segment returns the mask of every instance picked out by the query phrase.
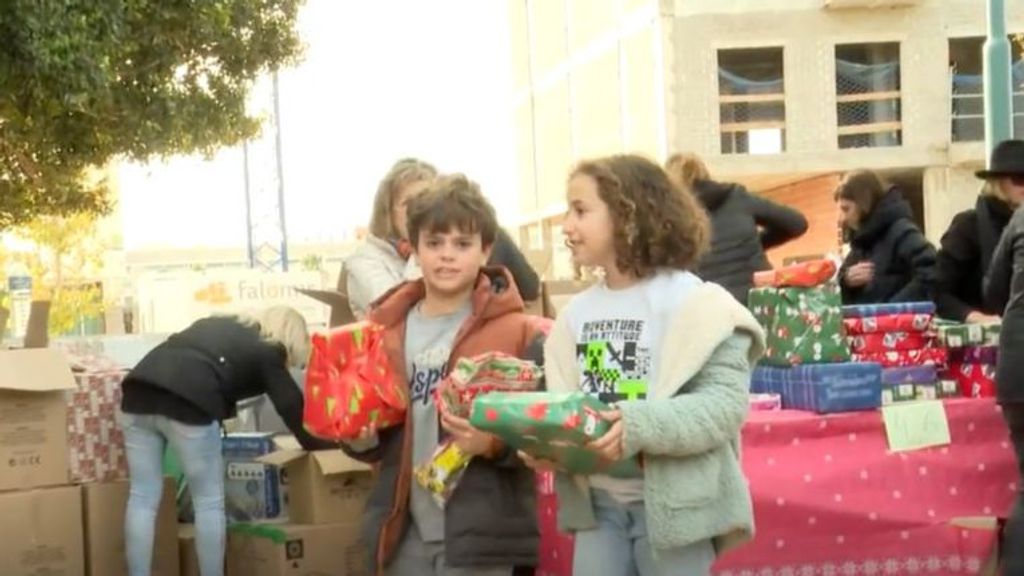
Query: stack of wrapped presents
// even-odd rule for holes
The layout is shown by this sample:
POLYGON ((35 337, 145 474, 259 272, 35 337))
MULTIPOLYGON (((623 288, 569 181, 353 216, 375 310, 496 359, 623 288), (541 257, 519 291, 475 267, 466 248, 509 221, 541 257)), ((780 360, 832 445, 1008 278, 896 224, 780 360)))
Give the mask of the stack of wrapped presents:
POLYGON ((854 361, 871 362, 882 365, 883 404, 919 399, 933 399, 959 395, 956 389, 938 381, 938 371, 946 364, 946 351, 937 340, 935 329, 935 305, 929 302, 902 303, 847 306, 843 307, 844 323, 854 361))
POLYGON ((766 332, 767 348, 761 363, 753 372, 751 391, 755 394, 779 394, 784 408, 827 413, 875 409, 881 405, 881 367, 877 362, 853 362, 844 326, 840 289, 834 279, 836 267, 831 260, 815 260, 754 277, 757 286, 749 293, 748 306, 766 332))
POLYGON ((960 324, 941 322, 937 325, 938 341, 948 349, 949 365, 941 375, 946 386, 959 388, 960 394, 967 397, 991 397, 995 395, 995 386, 994 381, 996 364, 998 359, 998 345, 1000 324, 960 324))

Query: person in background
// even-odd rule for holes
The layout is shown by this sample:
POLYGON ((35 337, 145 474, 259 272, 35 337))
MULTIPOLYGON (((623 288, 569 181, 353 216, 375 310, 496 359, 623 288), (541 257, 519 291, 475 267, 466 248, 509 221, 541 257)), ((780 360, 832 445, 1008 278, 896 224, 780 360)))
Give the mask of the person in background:
MULTIPOLYGON (((720 285, 703 281, 689 271, 708 245, 708 218, 695 199, 673 182, 661 167, 640 156, 624 155, 583 162, 570 175, 567 194, 568 212, 562 228, 576 264, 604 269, 604 280, 573 297, 559 315, 544 348, 547 390, 562 393, 583 391, 613 407, 601 416, 611 423, 611 430, 588 446, 608 463, 642 457, 642 470, 634 477, 556 475, 560 526, 575 533, 574 571, 575 576, 707 576, 717 556, 753 537, 753 513, 750 493, 738 457, 739 434, 747 413, 751 370, 764 349, 764 332, 747 309, 720 285)), ((553 470, 553 464, 522 455, 530 467, 553 470)))
POLYGON ((839 271, 843 304, 868 304, 932 300, 934 293, 936 251, 914 222, 910 206, 896 187, 886 186, 875 172, 868 170, 858 170, 845 174, 834 195, 839 207, 839 223, 850 244, 850 250, 839 271))
POLYGON ((942 237, 938 253, 936 301, 939 316, 960 322, 979 323, 997 321, 1003 309, 984 306, 981 281, 989 267, 995 247, 1014 211, 1024 200, 1024 140, 1008 140, 997 144, 991 155, 989 169, 976 172, 977 177, 984 180, 984 187, 973 208, 957 214, 942 237))
MULTIPOLYGON (((367 239, 345 261, 346 291, 353 314, 358 318, 364 318, 375 301, 401 282, 420 278, 421 271, 413 255, 407 232, 407 203, 425 189, 439 174, 431 164, 415 158, 404 158, 395 163, 381 182, 377 191, 367 239)), ((491 254, 490 266, 506 266, 511 272, 521 296, 526 302, 538 299, 540 292, 539 277, 507 233, 499 229, 491 254)))
POLYGON ((433 391, 458 359, 496 351, 542 363, 543 337, 528 316, 507 268, 484 268, 497 237, 498 226, 494 211, 475 183, 460 174, 442 177, 409 203, 409 230, 413 248, 424 271, 421 279, 403 284, 385 296, 370 312, 370 319, 384 326, 389 359, 401 386, 409 388, 410 407, 403 425, 380 430, 364 429, 361 440, 342 446, 352 457, 376 464, 379 473, 364 511, 364 540, 369 551, 370 575, 383 576, 509 576, 515 566, 536 566, 539 541, 534 494, 535 478, 512 451, 495 438, 470 426, 467 420, 438 412, 433 391), (464 453, 474 456, 443 509, 412 476, 413 467, 428 461, 440 443, 450 438, 464 453))
POLYGON ((306 450, 336 448, 335 444, 313 438, 303 429, 303 397, 287 368, 306 363, 310 341, 305 320, 295 309, 278 306, 267 308, 254 318, 217 316, 200 319, 154 348, 129 372, 122 383, 121 424, 123 429, 130 479, 130 489, 125 526, 127 567, 131 576, 150 575, 157 511, 163 494, 163 456, 168 445, 177 453, 191 491, 195 513, 197 552, 202 576, 221 576, 223 572, 226 531, 223 464, 220 422, 235 416, 237 402, 267 393, 286 425, 306 450))
POLYGON ((1017 501, 1004 532, 1002 573, 1008 575, 1024 574, 1024 209, 1017 209, 1008 223, 991 259, 991 264, 983 285, 984 302, 987 309, 999 311, 1003 314, 999 338, 999 354, 996 372, 996 395, 1009 429, 1020 472, 1017 501))
POLYGON ((671 156, 666 163, 666 171, 686 189, 692 190, 711 216, 711 251, 702 259, 695 271, 700 278, 720 284, 726 288, 742 303, 746 304, 748 293, 752 286, 754 273, 772 268, 764 251, 784 244, 803 235, 808 230, 808 220, 798 211, 750 193, 742 185, 712 181, 705 163, 695 154, 683 153, 671 156))

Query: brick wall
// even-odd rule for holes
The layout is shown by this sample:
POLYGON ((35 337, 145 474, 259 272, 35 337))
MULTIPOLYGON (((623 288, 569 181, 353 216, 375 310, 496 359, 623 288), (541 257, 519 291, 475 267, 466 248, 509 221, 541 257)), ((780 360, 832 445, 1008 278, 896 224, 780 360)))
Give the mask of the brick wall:
POLYGON ((801 238, 770 251, 768 256, 774 266, 781 266, 785 258, 822 254, 830 252, 838 252, 839 246, 837 227, 837 208, 832 196, 839 180, 839 174, 830 174, 759 192, 764 197, 799 210, 807 217, 809 224, 808 232, 801 238))

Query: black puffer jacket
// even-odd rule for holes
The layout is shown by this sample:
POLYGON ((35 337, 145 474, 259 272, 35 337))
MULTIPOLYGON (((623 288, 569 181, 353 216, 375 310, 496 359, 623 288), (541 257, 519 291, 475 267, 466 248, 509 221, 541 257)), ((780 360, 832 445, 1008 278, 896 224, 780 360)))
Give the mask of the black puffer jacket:
POLYGON ((974 208, 960 213, 955 216, 941 240, 937 263, 937 282, 936 303, 941 317, 963 322, 971 312, 978 311, 987 314, 999 315, 1003 310, 985 306, 982 296, 981 280, 987 269, 996 246, 1013 213, 1009 205, 1000 199, 989 196, 980 196, 974 208))
POLYGON ((840 270, 843 304, 867 304, 931 300, 934 294, 936 251, 913 221, 911 208, 897 188, 891 188, 868 216, 859 229, 853 232, 850 241, 851 249, 840 270), (852 265, 869 260, 874 264, 874 277, 871 283, 862 287, 852 287, 846 284, 846 272, 852 265))
POLYGON ((1003 235, 993 254, 989 270, 984 282, 985 305, 1003 314, 1003 318, 1000 333, 1000 351, 996 377, 998 401, 1005 403, 1024 402, 1024 380, 1020 376, 1024 371, 1024 210, 1017 209, 1005 229, 1003 235))
POLYGON ((745 304, 752 285, 754 273, 771 268, 764 251, 802 236, 808 228, 808 222, 800 212, 752 194, 738 184, 698 180, 694 185, 695 193, 710 215, 712 230, 711 250, 700 263, 697 274, 705 280, 717 283, 729 290, 737 300, 745 304))

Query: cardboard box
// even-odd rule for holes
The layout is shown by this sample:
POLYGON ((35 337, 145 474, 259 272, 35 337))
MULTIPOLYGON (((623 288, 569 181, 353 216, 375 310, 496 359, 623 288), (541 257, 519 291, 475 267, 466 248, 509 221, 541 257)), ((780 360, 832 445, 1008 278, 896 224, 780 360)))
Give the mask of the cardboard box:
POLYGON ((361 518, 364 506, 373 484, 371 469, 368 465, 352 459, 339 450, 329 450, 310 452, 299 450, 280 450, 257 460, 282 468, 288 488, 288 517, 292 524, 325 524, 355 522, 361 518))
POLYGON ((178 526, 178 543, 179 565, 180 576, 201 576, 198 559, 195 540, 195 530, 193 525, 189 524, 182 524, 178 526))
MULTIPOLYGON (((129 493, 129 484, 126 480, 83 485, 83 511, 84 517, 86 574, 90 576, 128 576, 125 554, 125 514, 129 493)), ((163 499, 158 511, 151 576, 179 576, 178 537, 175 498, 175 482, 169 478, 165 482, 163 499)))
POLYGON ((276 450, 272 433, 233 433, 223 438, 223 451, 225 466, 225 504, 229 522, 247 522, 288 518, 285 503, 285 491, 278 468, 256 461, 259 457, 264 456, 276 450))
POLYGON ((368 568, 365 548, 360 542, 359 523, 347 523, 315 526, 290 524, 234 525, 229 533, 227 560, 227 576, 368 576, 368 568))
POLYGON ((17 576, 84 576, 84 569, 81 490, 76 486, 61 487, 14 492, 0 493, 0 530, 0 570, 4 575, 17 576))
POLYGON ((18 490, 66 484, 68 480, 67 410, 66 403, 67 391, 76 387, 70 368, 61 352, 48 349, 0 351, 0 490, 18 490))

